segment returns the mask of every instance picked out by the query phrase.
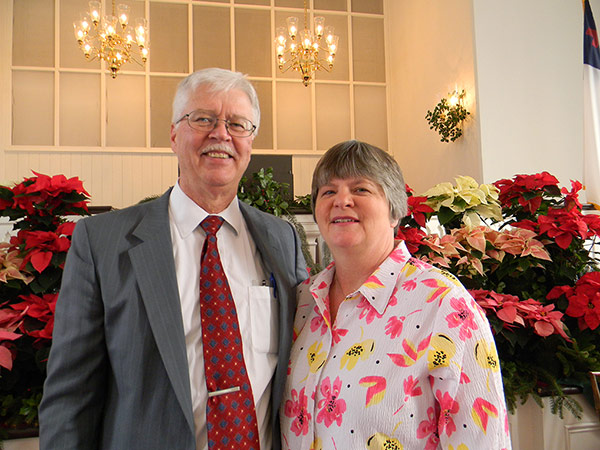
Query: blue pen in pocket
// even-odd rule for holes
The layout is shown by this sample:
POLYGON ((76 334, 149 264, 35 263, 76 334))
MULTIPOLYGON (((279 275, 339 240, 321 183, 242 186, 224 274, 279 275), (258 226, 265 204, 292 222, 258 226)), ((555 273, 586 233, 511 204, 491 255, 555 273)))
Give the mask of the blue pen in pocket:
POLYGON ((270 276, 270 285, 273 289, 273 294, 276 299, 277 297, 277 291, 276 282, 273 273, 271 273, 270 276))

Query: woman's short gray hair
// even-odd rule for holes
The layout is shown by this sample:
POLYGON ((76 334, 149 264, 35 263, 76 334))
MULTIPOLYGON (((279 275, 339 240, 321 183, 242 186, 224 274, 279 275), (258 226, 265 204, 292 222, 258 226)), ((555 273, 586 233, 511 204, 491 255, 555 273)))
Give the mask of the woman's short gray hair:
POLYGON ((328 184, 332 179, 365 178, 378 184, 382 189, 389 205, 390 220, 399 220, 406 216, 407 210, 407 197, 406 188, 401 169, 392 156, 375 146, 360 141, 350 140, 335 145, 328 150, 318 162, 313 174, 311 194, 311 201, 313 213, 313 218, 319 189, 324 185, 328 184))
POLYGON ((260 124, 260 108, 257 94, 253 86, 248 80, 245 75, 241 73, 219 68, 207 68, 192 73, 182 80, 178 86, 174 98, 172 108, 173 112, 172 117, 172 123, 176 122, 186 113, 184 109, 191 95, 201 86, 207 85, 209 91, 214 93, 219 92, 226 92, 234 89, 238 89, 246 93, 250 101, 253 111, 254 116, 251 120, 256 127, 253 135, 257 135, 260 124))

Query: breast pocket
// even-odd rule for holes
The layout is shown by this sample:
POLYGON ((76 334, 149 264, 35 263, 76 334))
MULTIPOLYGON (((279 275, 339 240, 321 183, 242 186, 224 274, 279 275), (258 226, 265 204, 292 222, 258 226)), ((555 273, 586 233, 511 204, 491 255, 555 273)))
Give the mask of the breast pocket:
POLYGON ((278 349, 279 324, 278 315, 278 306, 273 292, 273 288, 266 286, 251 286, 249 294, 250 300, 250 315, 252 331, 252 345, 256 351, 266 353, 277 353, 278 349))

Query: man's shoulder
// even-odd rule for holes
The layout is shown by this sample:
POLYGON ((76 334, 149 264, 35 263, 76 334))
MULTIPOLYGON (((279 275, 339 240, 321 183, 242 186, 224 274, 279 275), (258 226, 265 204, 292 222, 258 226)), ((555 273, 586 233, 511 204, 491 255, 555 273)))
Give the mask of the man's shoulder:
POLYGON ((124 224, 130 222, 137 222, 143 217, 152 213, 160 215, 164 214, 168 215, 168 193, 156 198, 156 199, 129 206, 121 209, 117 209, 87 217, 80 220, 85 222, 87 227, 105 227, 118 224, 124 224))

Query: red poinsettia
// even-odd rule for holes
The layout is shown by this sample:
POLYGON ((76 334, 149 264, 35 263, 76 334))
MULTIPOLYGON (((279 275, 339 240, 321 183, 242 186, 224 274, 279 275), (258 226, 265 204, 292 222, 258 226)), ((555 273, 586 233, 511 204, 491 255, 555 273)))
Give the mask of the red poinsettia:
POLYGON ((582 210, 582 205, 579 200, 578 195, 579 191, 584 187, 579 181, 575 181, 571 180, 571 191, 564 187, 561 189, 561 193, 564 194, 564 208, 569 211, 576 207, 578 210, 582 210))
POLYGON ((595 271, 584 274, 576 283, 574 287, 568 286, 556 286, 547 294, 547 299, 552 300, 556 299, 563 295, 568 299, 569 305, 566 310, 566 314, 572 317, 578 318, 579 329, 584 330, 588 328, 595 330, 600 324, 600 272, 595 271))
POLYGON ((408 249, 411 254, 415 254, 419 251, 420 246, 424 244, 424 238, 428 236, 424 231, 418 228, 406 227, 400 227, 396 234, 396 238, 404 241, 408 249))
POLYGON ((559 181, 552 175, 547 172, 544 172, 532 175, 517 175, 511 179, 502 179, 493 184, 500 190, 499 199, 503 207, 511 207, 516 202, 526 210, 533 214, 539 209, 543 199, 543 192, 552 188, 558 191, 558 187, 559 181))
POLYGON ((524 220, 511 224, 517 227, 535 231, 541 235, 544 234, 553 239, 560 248, 567 249, 574 238, 580 238, 584 240, 595 235, 599 235, 600 227, 600 219, 596 216, 584 216, 576 207, 569 210, 564 209, 550 208, 547 215, 539 215, 536 222, 529 220, 524 220))
POLYGON ((12 341, 19 339, 22 335, 17 332, 17 328, 21 325, 23 314, 8 308, 3 308, 4 305, 0 305, 0 367, 3 367, 9 370, 12 370, 15 353, 13 347, 12 341))
POLYGON ((410 196, 407 198, 408 204, 408 214, 412 216, 418 225, 425 228, 426 218, 427 220, 426 213, 430 213, 434 211, 432 208, 425 203, 427 200, 427 196, 410 196))
POLYGON ((44 323, 43 329, 38 326, 30 327, 27 321, 23 321, 19 329, 25 334, 38 339, 46 339, 51 340, 54 322, 54 315, 58 293, 54 294, 43 294, 41 297, 34 294, 18 296, 24 301, 10 306, 15 310, 23 312, 24 316, 35 320, 35 324, 44 323))
POLYGON ((75 192, 81 193, 88 197, 90 196, 85 190, 81 181, 76 177, 68 179, 63 175, 49 176, 33 172, 37 176, 26 179, 12 189, 14 195, 12 208, 25 210, 27 214, 54 215, 57 208, 62 207, 60 214, 69 214, 69 209, 76 208, 86 208, 86 201, 81 201, 65 205, 63 198, 64 194, 75 192), (67 206, 66 210, 63 208, 67 206))
POLYGON ((34 411, 41 396, 48 352, 51 345, 55 307, 61 280, 63 267, 75 223, 66 221, 68 216, 88 215, 86 204, 89 196, 78 178, 68 178, 62 175, 49 176, 33 172, 33 176, 13 186, 0 186, 0 216, 9 218, 13 228, 13 236, 8 243, 0 244, 0 398, 14 398, 12 403, 4 403, 0 411, 0 427, 36 426, 37 416, 27 411, 34 411))
POLYGON ((49 265, 55 253, 67 252, 70 246, 70 239, 55 232, 47 231, 31 231, 21 230, 18 234, 11 239, 11 244, 16 247, 23 248, 25 252, 21 269, 24 269, 29 262, 37 272, 42 273, 49 265))

